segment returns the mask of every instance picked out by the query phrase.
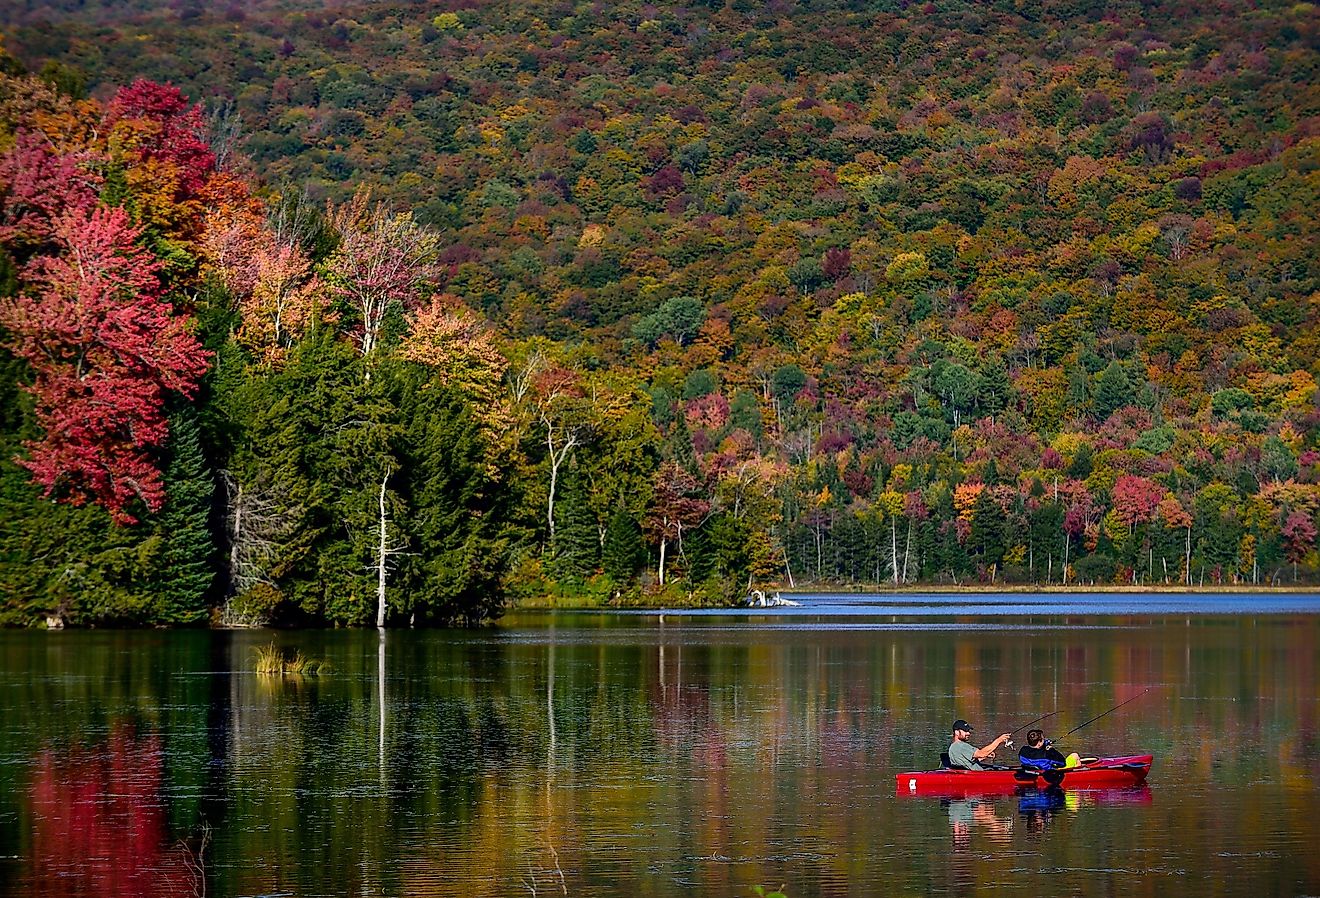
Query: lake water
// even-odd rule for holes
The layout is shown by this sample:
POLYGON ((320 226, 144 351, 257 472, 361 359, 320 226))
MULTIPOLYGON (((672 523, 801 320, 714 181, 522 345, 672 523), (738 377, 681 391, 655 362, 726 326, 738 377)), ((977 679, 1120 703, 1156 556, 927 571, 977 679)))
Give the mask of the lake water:
POLYGON ((789 897, 945 893, 1172 895, 1192 888, 1213 895, 1320 895, 1320 596, 1141 596, 808 597, 801 608, 715 613, 522 613, 480 631, 316 632, 0 632, 0 896, 162 895, 750 896, 754 886, 783 887, 789 897), (935 766, 955 716, 973 721, 980 742, 1057 709, 1046 730, 1056 736, 1134 695, 1140 698, 1060 742, 1086 754, 1156 753, 1147 789, 964 801, 896 796, 895 773, 935 766), (253 647, 273 640, 330 661, 334 671, 319 678, 273 680, 253 674, 253 647))

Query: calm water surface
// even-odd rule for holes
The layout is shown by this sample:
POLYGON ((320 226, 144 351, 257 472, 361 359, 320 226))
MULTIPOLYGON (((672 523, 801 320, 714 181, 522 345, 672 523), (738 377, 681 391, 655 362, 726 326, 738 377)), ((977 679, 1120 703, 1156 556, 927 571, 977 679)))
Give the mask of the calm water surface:
POLYGON ((520 614, 482 631, 237 633, 183 632, 0 632, 0 896, 196 895, 749 896, 754 885, 783 886, 790 897, 946 893, 1173 895, 1195 883, 1201 895, 1320 895, 1320 597, 1092 597, 1059 596, 990 597, 813 597, 801 608, 746 613, 520 614), (933 766, 955 716, 968 717, 986 739, 1057 708, 1055 736, 1147 688, 1148 694, 1067 739, 1068 747, 1092 754, 1154 752, 1158 758, 1147 790, 967 801, 896 797, 895 772, 933 766), (321 678, 270 680, 252 674, 252 648, 273 639, 331 661, 335 671, 321 678))

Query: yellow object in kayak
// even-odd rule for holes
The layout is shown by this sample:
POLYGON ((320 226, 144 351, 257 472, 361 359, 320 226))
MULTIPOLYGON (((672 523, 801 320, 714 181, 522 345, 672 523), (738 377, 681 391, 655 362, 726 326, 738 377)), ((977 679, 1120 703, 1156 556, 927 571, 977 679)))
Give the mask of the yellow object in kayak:
POLYGON ((1065 769, 1078 767, 1081 765, 1080 756, 1078 753, 1074 752, 1067 756, 1065 765, 1065 769))

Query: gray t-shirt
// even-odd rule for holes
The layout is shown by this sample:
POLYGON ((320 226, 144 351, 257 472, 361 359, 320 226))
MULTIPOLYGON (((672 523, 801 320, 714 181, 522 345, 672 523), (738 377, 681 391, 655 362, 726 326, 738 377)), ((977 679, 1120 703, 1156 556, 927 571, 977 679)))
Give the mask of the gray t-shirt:
POLYGON ((984 769, 974 756, 975 749, 969 742, 955 740, 950 746, 948 751, 951 767, 977 770, 984 769))

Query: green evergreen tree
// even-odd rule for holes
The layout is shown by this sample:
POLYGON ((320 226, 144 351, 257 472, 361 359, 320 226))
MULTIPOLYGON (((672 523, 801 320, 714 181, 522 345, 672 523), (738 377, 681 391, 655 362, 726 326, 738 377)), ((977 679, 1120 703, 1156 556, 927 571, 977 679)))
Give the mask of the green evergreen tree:
POLYGON ((1031 513, 1030 518, 1031 561, 1035 578, 1038 582, 1048 579, 1062 579, 1062 529, 1064 518, 1064 509, 1060 504, 1053 502, 1044 502, 1031 513))
POLYGON ((646 562, 647 552, 643 534, 638 521, 623 508, 618 507, 608 521, 602 553, 602 563, 605 572, 617 586, 630 582, 646 562))
POLYGON ((1197 522, 1201 534, 1198 548, 1201 561, 1213 572, 1218 572, 1220 577, 1227 577, 1228 573, 1237 563, 1239 543, 1242 535, 1242 527, 1236 512, 1226 509, 1218 513, 1209 513, 1200 518, 1197 522))
POLYGON ((999 355, 992 355, 981 368, 977 403, 983 412, 992 416, 997 416, 1011 403, 1012 387, 1004 361, 999 355))
POLYGON ((703 525, 683 532, 678 560, 685 566, 684 575, 690 584, 698 584, 703 582, 715 572, 717 567, 717 557, 711 542, 709 527, 709 522, 703 525))
POLYGON ((552 570, 557 577, 567 579, 585 579, 593 576, 600 563, 601 544, 598 526, 589 504, 582 473, 575 464, 570 464, 564 471, 560 496, 556 504, 557 525, 552 550, 552 570))
POLYGON ((196 623, 205 617, 207 600, 215 577, 215 545, 209 525, 215 484, 202 452, 198 425, 192 410, 184 408, 171 417, 167 463, 164 472, 167 499, 163 508, 155 517, 154 530, 160 546, 151 578, 152 623, 183 624, 196 623))
POLYGON ((1136 403, 1136 393, 1123 366, 1112 360, 1097 378, 1093 402, 1096 417, 1101 420, 1108 419, 1117 409, 1136 403))
POLYGON ((501 523, 506 513, 502 500, 508 490, 493 480, 481 430, 465 402, 415 367, 401 401, 402 415, 409 423, 405 438, 401 488, 409 499, 407 523, 411 554, 399 579, 404 609, 426 622, 474 624, 497 616, 503 609, 502 579, 509 562, 509 539, 501 523))
POLYGON ((1066 399, 1066 407, 1071 410, 1074 415, 1079 415, 1090 404, 1093 392, 1091 379, 1090 375, 1084 367, 1077 365, 1066 367, 1067 382, 1066 399))
MULTIPOLYGON (((299 621, 366 622, 369 612, 367 559, 357 557, 341 504, 344 476, 357 477, 352 468, 359 460, 352 455, 341 456, 351 435, 348 425, 359 421, 353 398, 362 385, 360 362, 352 348, 335 339, 328 327, 294 348, 283 371, 273 374, 255 371, 233 378, 239 385, 223 399, 236 446, 227 467, 243 497, 258 497, 264 522, 253 522, 250 513, 239 522, 245 535, 256 525, 271 546, 259 565, 261 577, 278 591, 285 607, 276 622, 293 623, 299 621)), ((369 509, 362 507, 351 524, 361 531, 369 509)), ((241 573, 230 568, 231 581, 241 573)))
POLYGON ((965 547, 958 541, 956 528, 952 518, 945 518, 941 526, 939 552, 939 573, 948 575, 956 581, 962 581, 968 578, 972 570, 971 560, 965 547))
MULTIPOLYGON (((373 361, 370 380, 350 377, 330 385, 334 389, 323 406, 328 414, 316 474, 333 488, 332 515, 346 527, 331 531, 336 540, 321 552, 325 578, 337 585, 324 590, 321 598, 326 615, 332 622, 354 625, 374 622, 377 618, 381 540, 380 527, 382 495, 385 508, 386 598, 391 610, 402 605, 398 579, 392 574, 398 563, 397 555, 407 548, 402 528, 407 512, 400 447, 404 421, 410 420, 398 407, 399 365, 386 361, 373 361)), ((353 373, 356 365, 344 370, 353 373)))
POLYGON ((983 490, 974 507, 967 544, 968 549, 980 562, 988 567, 999 563, 1002 559, 1005 549, 1005 516, 997 501, 991 496, 989 490, 983 490))

